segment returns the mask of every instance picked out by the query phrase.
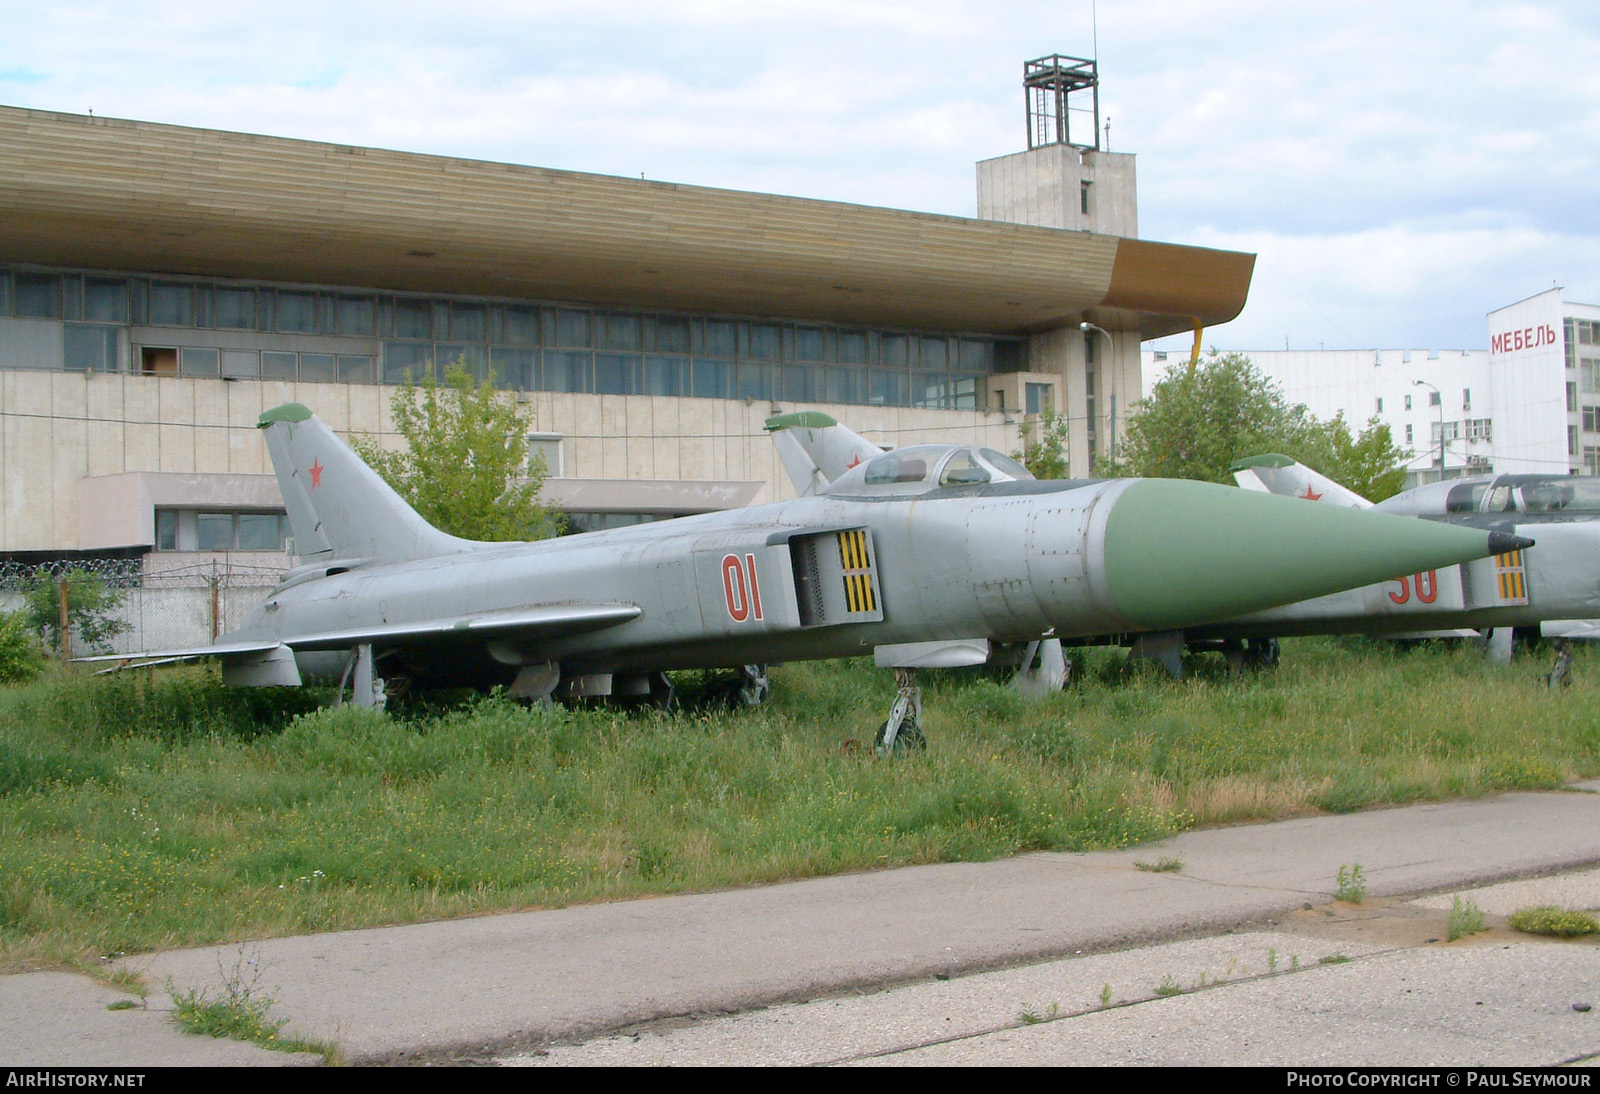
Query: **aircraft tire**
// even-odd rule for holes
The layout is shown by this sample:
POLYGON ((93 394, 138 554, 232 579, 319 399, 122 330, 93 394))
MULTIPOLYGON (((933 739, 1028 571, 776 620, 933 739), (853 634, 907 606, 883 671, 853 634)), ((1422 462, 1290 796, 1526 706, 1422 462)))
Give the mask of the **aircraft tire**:
POLYGON ((1275 638, 1250 640, 1246 652, 1247 663, 1258 669, 1276 669, 1280 661, 1281 651, 1279 641, 1275 638))
MULTIPOLYGON (((926 751, 927 747, 927 740, 918 722, 909 719, 901 725, 894 742, 894 752, 926 751)), ((874 748, 882 749, 889 722, 885 720, 880 725, 874 739, 874 748)))
POLYGON ((753 708, 763 705, 770 697, 771 686, 768 668, 765 664, 743 666, 734 682, 730 698, 730 704, 734 709, 753 708))

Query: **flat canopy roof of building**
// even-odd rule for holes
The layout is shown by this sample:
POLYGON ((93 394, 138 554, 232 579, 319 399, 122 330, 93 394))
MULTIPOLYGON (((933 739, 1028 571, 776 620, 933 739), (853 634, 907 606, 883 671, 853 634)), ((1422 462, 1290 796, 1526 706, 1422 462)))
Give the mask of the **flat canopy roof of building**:
POLYGON ((1227 321, 1245 304, 1254 255, 936 214, 0 106, 0 258, 28 263, 545 300, 975 332, 1017 333, 1091 321, 1111 329, 1138 329, 1147 338, 1227 321))

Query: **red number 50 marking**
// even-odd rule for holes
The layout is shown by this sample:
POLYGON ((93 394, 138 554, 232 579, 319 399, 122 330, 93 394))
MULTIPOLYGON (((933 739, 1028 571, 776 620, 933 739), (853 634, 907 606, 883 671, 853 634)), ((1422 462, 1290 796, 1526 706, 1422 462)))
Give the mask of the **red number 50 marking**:
POLYGON ((753 615, 756 620, 762 620, 763 616, 756 565, 753 554, 746 554, 742 560, 737 554, 727 554, 721 564, 726 606, 731 619, 736 622, 744 622, 753 615))
MULTIPOLYGON (((1438 587, 1436 571, 1431 570, 1414 574, 1416 597, 1421 603, 1430 604, 1434 603, 1438 594, 1438 587)), ((1411 579, 1407 577, 1395 579, 1400 586, 1398 593, 1392 591, 1388 594, 1391 601, 1398 605, 1407 603, 1411 596, 1411 579)))

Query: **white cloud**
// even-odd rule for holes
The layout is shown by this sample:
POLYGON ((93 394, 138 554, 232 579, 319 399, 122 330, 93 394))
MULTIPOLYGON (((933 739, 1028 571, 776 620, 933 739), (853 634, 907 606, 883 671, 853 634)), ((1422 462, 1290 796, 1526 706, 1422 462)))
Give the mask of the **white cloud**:
MULTIPOLYGON (((128 5, 71 0, 13 11, 0 47, 0 102, 163 121, 965 214, 973 212, 973 161, 1023 147, 1020 61, 1055 50, 1087 56, 1094 50, 1089 0, 992 6, 969 0, 846 2, 839 0, 684 0, 599 6, 567 0, 461 0, 454 4, 295 1, 210 8, 174 0, 128 5)), ((1227 331, 1297 344, 1482 343, 1484 311, 1564 278, 1571 294, 1600 300, 1591 282, 1600 220, 1600 31, 1592 1, 1423 0, 1287 7, 1272 0, 1118 0, 1098 5, 1102 100, 1115 148, 1139 153, 1141 232, 1151 238, 1261 249, 1251 305, 1227 331)))
MULTIPOLYGON (((1255 252, 1258 256, 1249 301, 1238 319, 1207 333, 1204 344, 1226 350, 1279 349, 1287 339, 1291 348, 1484 348, 1487 343, 1485 316, 1491 310, 1560 284, 1568 300, 1600 301, 1600 238, 1549 233, 1538 229, 1458 228, 1403 225, 1335 235, 1289 236, 1267 232, 1235 233, 1203 230, 1194 241, 1202 245, 1255 252)), ((1157 348, 1179 348, 1184 338, 1155 342, 1157 348)))

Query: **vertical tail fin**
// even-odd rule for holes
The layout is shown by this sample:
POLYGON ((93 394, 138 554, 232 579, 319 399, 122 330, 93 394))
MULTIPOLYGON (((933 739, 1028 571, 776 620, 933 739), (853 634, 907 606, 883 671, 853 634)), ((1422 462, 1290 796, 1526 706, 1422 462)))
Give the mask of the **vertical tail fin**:
POLYGON ((816 411, 804 411, 771 417, 766 421, 765 428, 771 432, 781 460, 799 495, 813 495, 855 465, 882 453, 883 449, 843 426, 830 416, 816 411))
POLYGON ((1295 497, 1350 508, 1371 508, 1373 503, 1317 472, 1283 455, 1269 454, 1236 461, 1230 467, 1239 486, 1244 489, 1295 497))
POLYGON ((295 553, 306 563, 361 558, 384 562, 404 561, 452 553, 474 544, 439 531, 425 520, 304 405, 289 403, 264 412, 259 419, 290 521, 295 553))

